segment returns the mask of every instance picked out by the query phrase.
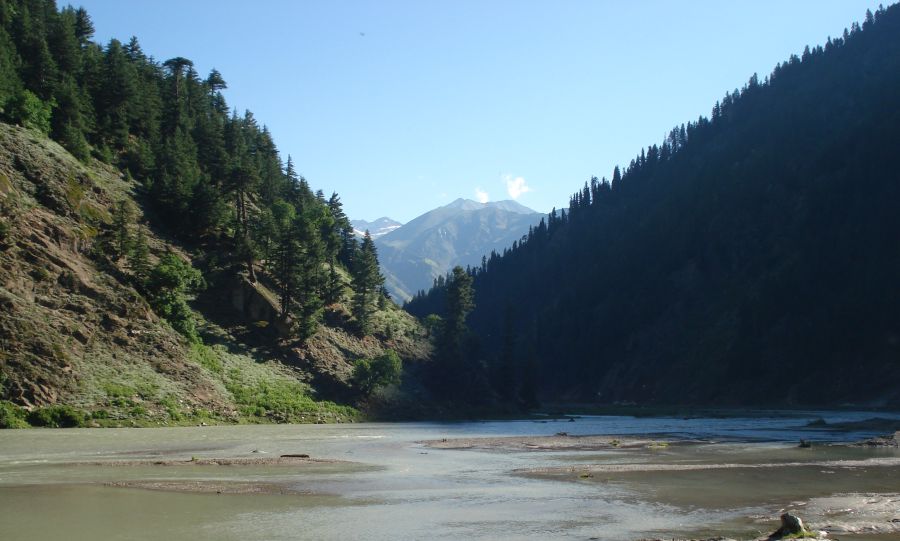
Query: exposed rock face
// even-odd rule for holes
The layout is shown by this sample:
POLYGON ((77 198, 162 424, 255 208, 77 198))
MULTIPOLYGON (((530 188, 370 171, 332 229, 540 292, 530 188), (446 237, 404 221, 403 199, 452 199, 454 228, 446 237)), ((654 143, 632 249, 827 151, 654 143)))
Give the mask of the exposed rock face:
POLYGON ((231 289, 231 306, 251 322, 264 322, 278 333, 282 337, 290 336, 291 326, 290 319, 282 319, 278 304, 273 295, 258 284, 253 284, 245 278, 240 278, 231 289))

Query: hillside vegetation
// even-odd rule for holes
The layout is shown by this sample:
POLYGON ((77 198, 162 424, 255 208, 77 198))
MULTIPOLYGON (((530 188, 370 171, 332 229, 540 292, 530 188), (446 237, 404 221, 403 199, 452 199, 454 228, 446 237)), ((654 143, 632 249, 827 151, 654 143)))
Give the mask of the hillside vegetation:
POLYGON ((143 53, 137 39, 101 45, 91 41, 93 26, 87 11, 67 7, 59 10, 52 0, 15 0, 0 3, 0 121, 0 208, 0 303, 0 398, 13 425, 28 411, 33 424, 61 424, 41 407, 72 407, 66 415, 82 422, 190 422, 194 419, 310 421, 353 418, 355 409, 315 400, 328 399, 345 404, 370 403, 352 379, 355 363, 395 350, 405 362, 428 358, 429 341, 414 319, 387 300, 372 239, 357 241, 336 193, 328 197, 297 175, 290 157, 283 163, 269 132, 249 113, 230 112, 222 93, 227 84, 216 70, 201 80, 190 60, 179 56, 160 63, 143 53))
MULTIPOLYGON (((472 346, 469 353, 487 362, 490 371, 523 374, 529 363, 537 363, 542 398, 602 402, 786 405, 897 404, 900 399, 900 243, 900 174, 896 165, 900 143, 900 5, 866 15, 865 22, 779 65, 765 79, 754 75, 742 89, 729 92, 709 116, 675 128, 662 144, 647 147, 623 170, 616 168, 610 179, 593 179, 572 196, 569 212, 557 213, 531 230, 526 239, 474 269, 475 308, 468 320, 483 349, 472 346)), ((448 285, 419 296, 407 305, 413 314, 443 313, 448 285)), ((521 385, 512 377, 497 379, 496 390, 521 385)))
MULTIPOLYGON (((357 398, 352 381, 353 360, 377 357, 392 347, 408 360, 428 358, 415 320, 391 304, 374 314, 374 336, 360 337, 353 330, 348 312, 340 302, 328 307, 326 314, 334 324, 321 327, 306 343, 274 337, 264 323, 231 306, 233 297, 247 295, 240 287, 217 287, 201 293, 190 311, 201 340, 189 341, 158 314, 129 278, 128 260, 107 257, 103 247, 115 237, 114 214, 120 201, 133 201, 136 184, 111 167, 96 163, 87 167, 36 131, 0 124, 0 207, 2 211, 0 247, 0 363, 3 399, 33 411, 54 411, 48 406, 71 406, 86 423, 99 425, 217 422, 311 422, 352 420, 359 415, 353 408, 319 401, 323 395, 347 403, 357 398), (228 296, 225 306, 204 298, 228 296)), ((140 221, 149 246, 151 266, 169 253, 190 264, 191 255, 140 221)), ((261 294, 256 302, 259 311, 268 305, 261 294)))

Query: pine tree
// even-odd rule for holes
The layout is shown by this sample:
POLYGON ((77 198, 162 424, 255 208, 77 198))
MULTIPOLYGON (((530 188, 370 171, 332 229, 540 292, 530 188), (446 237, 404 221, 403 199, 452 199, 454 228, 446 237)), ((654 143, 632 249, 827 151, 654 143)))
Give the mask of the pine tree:
POLYGON ((323 299, 326 305, 334 304, 341 300, 344 286, 337 271, 335 260, 332 260, 329 265, 328 277, 323 299))
POLYGON ((291 312, 300 281, 300 264, 301 250, 295 224, 296 217, 294 208, 286 204, 274 205, 272 211, 276 234, 275 244, 272 264, 273 278, 278 288, 282 318, 287 317, 291 312))
POLYGON ((134 98, 136 92, 137 74, 122 45, 118 40, 112 39, 106 49, 103 61, 102 85, 95 100, 95 104, 98 126, 105 136, 104 144, 116 150, 124 149, 128 140, 129 130, 128 105, 134 98))
POLYGON ((345 243, 344 235, 348 234, 352 235, 352 227, 349 223, 349 220, 343 210, 341 201, 337 193, 333 193, 328 201, 329 214, 331 219, 326 228, 322 231, 323 237, 326 242, 326 247, 329 260, 332 260, 337 257, 345 243))
POLYGON ((230 192, 234 194, 237 218, 237 226, 235 232, 235 241, 237 255, 244 263, 251 282, 256 282, 256 275, 254 266, 255 250, 250 234, 250 205, 249 200, 259 184, 258 172, 254 166, 243 132, 245 128, 235 114, 231 121, 232 159, 228 188, 230 192))
POLYGON ((321 320, 323 306, 323 292, 325 285, 323 274, 324 256, 322 240, 319 236, 316 220, 307 212, 295 221, 295 228, 299 237, 302 254, 300 262, 300 285, 302 293, 299 297, 298 324, 298 334, 303 341, 314 334, 321 320))
POLYGON ((116 205, 113 215, 113 223, 114 245, 115 255, 117 259, 126 258, 130 257, 133 247, 133 238, 131 232, 131 227, 135 220, 136 211, 133 204, 129 199, 122 199, 116 205))
POLYGON ((168 134, 172 134, 178 126, 181 126, 185 120, 186 110, 186 91, 184 83, 186 77, 185 70, 193 67, 193 62, 183 57, 177 57, 166 60, 162 65, 169 70, 171 81, 172 94, 170 96, 166 130, 168 134))
POLYGON ((370 234, 366 231, 362 244, 353 265, 353 287, 354 293, 352 305, 352 311, 361 334, 366 335, 371 334, 371 314, 374 308, 375 297, 384 280, 379 270, 376 248, 370 234))
POLYGON ((128 261, 128 265, 131 272, 139 284, 144 284, 148 278, 150 270, 149 253, 149 249, 144 229, 140 224, 138 224, 131 255, 128 261))
POLYGON ((307 199, 304 196, 301 191, 300 179, 297 173, 291 156, 288 155, 285 167, 284 175, 287 186, 288 200, 295 205, 303 205, 307 199))
POLYGON ((15 46, 6 30, 0 26, 0 113, 4 113, 7 102, 14 96, 20 92, 22 83, 16 71, 16 66, 18 62, 15 46))
POLYGON ((457 266, 452 269, 447 288, 445 323, 445 328, 446 341, 459 345, 467 331, 466 319, 475 307, 474 299, 473 278, 461 266, 457 266))
POLYGON ((484 366, 475 358, 475 348, 466 323, 466 319, 475 306, 472 276, 459 266, 455 266, 446 280, 445 313, 436 342, 436 361, 433 376, 437 392, 449 398, 471 402, 483 401, 489 394, 490 390, 485 377, 484 366))
POLYGON ((91 38, 93 37, 95 30, 93 23, 89 15, 84 8, 78 8, 75 13, 75 35, 80 45, 84 47, 89 44, 91 38))

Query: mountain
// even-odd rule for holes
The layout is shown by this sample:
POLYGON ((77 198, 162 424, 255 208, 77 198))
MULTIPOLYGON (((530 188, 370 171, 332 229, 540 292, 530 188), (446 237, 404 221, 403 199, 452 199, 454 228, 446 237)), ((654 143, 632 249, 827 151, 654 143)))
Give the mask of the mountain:
POLYGON ((85 9, 58 8, 52 0, 8 0, 0 11, 0 427, 21 426, 26 416, 31 424, 158 424, 213 422, 306 422, 353 419, 356 405, 370 407, 373 387, 396 381, 401 359, 407 372, 429 356, 430 346, 425 328, 382 295, 374 244, 357 242, 337 194, 315 193, 296 171, 290 155, 283 161, 270 132, 248 110, 240 117, 225 102, 223 75, 214 69, 203 79, 188 58, 176 57, 160 63, 144 53, 136 38, 101 45, 91 41, 93 25, 85 9), (355 378, 354 369, 369 362, 386 367, 390 377, 355 378))
MULTIPOLYGON (((644 149, 623 171, 616 167, 610 180, 597 178, 574 193, 568 210, 539 225, 525 241, 474 271, 475 307, 468 321, 482 348, 468 352, 488 362, 489 374, 520 374, 493 380, 498 394, 522 381, 525 366, 536 366, 539 395, 548 400, 684 404, 781 405, 900 404, 900 253, 896 234, 900 229, 900 174, 896 165, 900 143, 900 6, 895 5, 868 16, 825 45, 810 48, 778 65, 764 81, 754 75, 740 91, 728 92, 710 115, 674 128, 663 143, 644 149)), ((448 288, 442 286, 406 304, 413 314, 444 313, 448 288)))
POLYGON ((374 240, 395 230, 404 224, 387 217, 382 217, 370 222, 363 220, 351 220, 350 223, 353 228, 353 232, 358 238, 362 238, 367 230, 371 236, 374 240))
POLYGON ((495 250, 501 250, 528 233, 528 228, 537 224, 543 215, 511 200, 483 203, 460 198, 451 203, 428 212, 376 240, 380 262, 388 291, 397 300, 408 300, 415 292, 429 288, 436 277, 445 275, 454 265, 480 265, 483 257, 495 250))

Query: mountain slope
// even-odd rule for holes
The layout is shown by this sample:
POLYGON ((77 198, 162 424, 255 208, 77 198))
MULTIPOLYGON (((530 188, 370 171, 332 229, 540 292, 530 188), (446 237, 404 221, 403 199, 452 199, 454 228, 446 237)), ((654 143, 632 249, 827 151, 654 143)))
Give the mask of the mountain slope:
POLYGON ((363 220, 351 220, 350 223, 356 236, 361 239, 364 235, 366 231, 369 231, 371 238, 376 239, 389 233, 404 225, 388 217, 383 217, 370 222, 363 220))
POLYGON ((483 203, 462 199, 458 199, 451 203, 428 212, 378 239, 376 243, 388 290, 395 299, 408 300, 415 292, 429 288, 436 277, 445 275, 453 266, 480 265, 482 258, 494 250, 501 250, 527 234, 529 227, 537 223, 542 215, 514 201, 504 201, 483 203))
MULTIPOLYGON (((493 258, 475 275, 476 307, 469 321, 496 364, 505 343, 513 343, 519 364, 535 356, 540 363, 541 392, 545 399, 713 404, 897 404, 900 399, 900 281, 900 255, 896 234, 900 229, 900 175, 896 166, 900 137, 900 7, 892 6, 847 31, 843 37, 780 64, 765 82, 754 76, 741 91, 727 94, 710 116, 674 129, 665 142, 641 152, 625 171, 584 187, 573 196, 569 213, 552 217, 525 242, 502 257, 493 258)), ((442 311, 444 290, 434 290, 407 305, 418 316, 442 311)))
POLYGON ((0 5, 0 116, 2 136, 0 155, 0 240, 3 250, 0 292, 5 307, 0 313, 0 397, 0 417, 0 427, 11 424, 8 412, 28 407, 36 423, 59 424, 51 418, 70 405, 88 411, 95 422, 114 417, 139 422, 175 422, 207 415, 220 420, 313 421, 321 413, 351 415, 352 409, 314 400, 323 398, 360 405, 365 398, 351 380, 354 361, 394 350, 406 361, 427 358, 429 346, 424 330, 407 314, 381 297, 374 246, 356 241, 338 195, 316 192, 299 176, 289 155, 284 162, 269 131, 248 111, 238 117, 221 93, 228 85, 215 68, 202 79, 190 60, 179 56, 160 62, 144 53, 137 38, 100 45, 91 41, 94 25, 85 9, 58 8, 53 0, 8 0, 0 5))
MULTIPOLYGON (((423 331, 409 315, 390 303, 373 315, 374 336, 356 337, 348 320, 349 288, 341 302, 326 308, 326 323, 303 344, 281 339, 264 324, 277 323, 277 304, 267 300, 273 296, 262 283, 253 285, 243 281, 214 283, 192 304, 203 344, 191 344, 156 313, 129 279, 128 262, 106 256, 104 247, 113 233, 116 204, 126 200, 138 207, 137 184, 110 167, 99 163, 82 164, 57 144, 36 132, 0 123, 0 375, 0 398, 31 409, 53 405, 69 405, 94 416, 95 424, 142 424, 200 422, 350 420, 356 413, 350 408, 316 400, 324 397, 346 402, 355 397, 351 386, 352 362, 359 358, 373 358, 391 347, 408 361, 426 359, 429 353, 423 331)), ((151 262, 172 251, 187 263, 195 257, 175 242, 142 225, 148 240, 151 262)))

